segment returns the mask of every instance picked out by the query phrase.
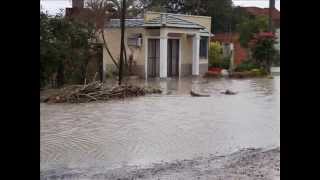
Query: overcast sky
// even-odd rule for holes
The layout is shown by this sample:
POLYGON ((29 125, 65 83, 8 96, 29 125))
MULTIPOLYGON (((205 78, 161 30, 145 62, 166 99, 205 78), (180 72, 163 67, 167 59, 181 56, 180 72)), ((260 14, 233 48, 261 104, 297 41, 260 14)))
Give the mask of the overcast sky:
MULTIPOLYGON (((64 9, 67 7, 71 7, 71 0, 40 0, 42 7, 51 14, 55 14, 59 12, 61 10, 59 9, 64 9)), ((233 0, 234 5, 247 6, 255 6, 264 8, 269 6, 269 0, 233 0)), ((280 0, 276 0, 276 7, 279 11, 280 9, 280 0)))

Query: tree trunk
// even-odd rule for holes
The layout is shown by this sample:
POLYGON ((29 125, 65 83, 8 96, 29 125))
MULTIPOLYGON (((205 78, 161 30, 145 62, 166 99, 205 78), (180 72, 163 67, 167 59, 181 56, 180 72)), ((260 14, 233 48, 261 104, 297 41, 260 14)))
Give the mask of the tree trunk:
POLYGON ((115 60, 110 51, 105 40, 105 38, 103 30, 101 32, 103 41, 104 47, 107 51, 107 52, 111 58, 111 59, 117 68, 119 69, 119 65, 118 64, 115 60))
POLYGON ((127 52, 125 47, 124 50, 124 74, 125 76, 129 75, 129 66, 127 52))

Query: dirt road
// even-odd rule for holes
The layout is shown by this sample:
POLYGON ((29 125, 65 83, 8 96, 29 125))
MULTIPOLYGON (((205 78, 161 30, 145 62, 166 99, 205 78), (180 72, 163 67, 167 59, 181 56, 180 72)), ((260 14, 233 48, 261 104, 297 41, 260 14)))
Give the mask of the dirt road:
POLYGON ((107 170, 103 172, 101 170, 87 170, 87 172, 79 170, 67 170, 42 173, 42 179, 79 179, 83 180, 88 179, 101 179, 134 180, 180 180, 208 180, 206 179, 215 180, 276 180, 280 179, 280 147, 268 150, 262 149, 247 149, 236 152, 227 156, 217 156, 201 157, 190 160, 184 160, 168 163, 163 163, 155 164, 148 168, 130 167, 118 168, 120 169, 107 170))

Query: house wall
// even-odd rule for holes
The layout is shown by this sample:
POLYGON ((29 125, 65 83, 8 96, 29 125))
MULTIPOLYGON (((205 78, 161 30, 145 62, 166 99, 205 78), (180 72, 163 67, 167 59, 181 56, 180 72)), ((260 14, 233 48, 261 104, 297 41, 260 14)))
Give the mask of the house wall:
MULTIPOLYGON (((192 66, 193 48, 193 37, 186 34, 183 34, 181 38, 181 74, 182 76, 191 75, 192 73, 192 66)), ((206 73, 208 69, 208 58, 200 58, 199 61, 199 73, 202 74, 206 73)))
MULTIPOLYGON (((129 28, 127 28, 125 35, 125 43, 127 51, 127 57, 132 53, 134 64, 132 68, 133 72, 143 78, 145 77, 145 69, 146 47, 146 37, 155 37, 159 38, 160 33, 159 29, 130 28, 129 28), (133 34, 137 34, 142 33, 142 46, 138 48, 134 47, 128 47, 127 42, 127 37, 133 34)), ((200 30, 177 28, 166 28, 167 33, 178 33, 178 37, 174 37, 180 39, 181 53, 181 76, 192 75, 192 68, 193 38, 193 34, 198 32, 200 30)), ((106 41, 111 53, 118 62, 119 57, 120 47, 120 35, 121 33, 120 28, 109 28, 105 30, 105 35, 106 41)), ((104 47, 103 52, 103 65, 104 71, 111 72, 116 70, 115 66, 107 52, 104 47)), ((208 66, 208 58, 204 59, 200 59, 200 63, 199 68, 200 74, 207 72, 208 66)), ((171 38, 170 36, 167 38, 171 38)))
MULTIPOLYGON (((133 62, 132 71, 136 73, 138 75, 142 77, 144 77, 144 72, 145 48, 144 41, 142 41, 142 45, 140 47, 136 47, 128 46, 127 43, 127 38, 134 34, 138 34, 138 33, 142 34, 142 39, 145 38, 145 29, 143 28, 126 28, 125 35, 125 44, 127 52, 127 56, 128 58, 131 53, 133 56, 133 62)), ((120 56, 120 43, 121 33, 120 28, 107 28, 104 33, 107 43, 111 53, 117 62, 119 60, 120 56)), ((116 68, 105 48, 104 47, 103 56, 103 66, 105 71, 115 71, 116 68)))
POLYGON ((247 49, 242 47, 239 42, 234 42, 234 65, 238 65, 242 63, 243 61, 247 60, 248 56, 248 51, 247 49))
POLYGON ((184 76, 192 74, 192 41, 192 37, 185 34, 183 34, 181 38, 181 76, 184 76))
MULTIPOLYGON (((180 33, 181 57, 181 76, 191 75, 192 73, 192 62, 193 44, 193 37, 195 33, 199 33, 199 30, 195 29, 174 28, 173 28, 166 28, 167 33, 180 33)), ((208 69, 208 58, 200 58, 199 63, 199 72, 200 74, 204 74, 208 69)))

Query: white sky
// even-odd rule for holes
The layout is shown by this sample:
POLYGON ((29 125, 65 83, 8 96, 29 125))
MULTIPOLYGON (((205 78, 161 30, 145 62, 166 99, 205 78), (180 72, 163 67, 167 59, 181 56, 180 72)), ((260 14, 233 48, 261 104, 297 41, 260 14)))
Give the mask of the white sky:
MULTIPOLYGON (((40 0, 40 2, 44 10, 48 11, 49 14, 55 14, 61 11, 59 10, 62 9, 64 10, 67 7, 71 7, 71 0, 40 0)), ((269 6, 269 0, 233 0, 234 5, 247 6, 255 6, 264 8, 269 6)), ((277 9, 280 10, 280 0, 276 0, 276 4, 275 4, 277 9)))

